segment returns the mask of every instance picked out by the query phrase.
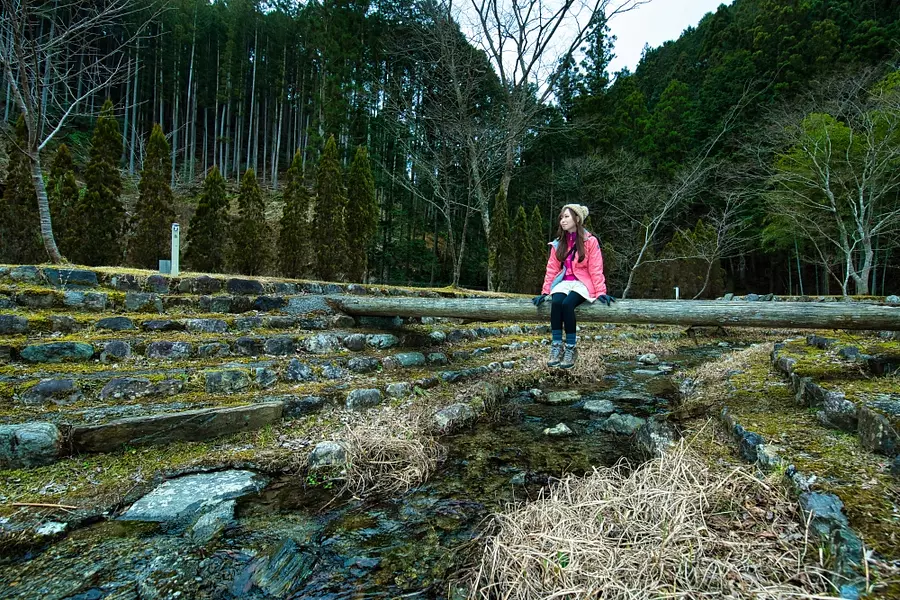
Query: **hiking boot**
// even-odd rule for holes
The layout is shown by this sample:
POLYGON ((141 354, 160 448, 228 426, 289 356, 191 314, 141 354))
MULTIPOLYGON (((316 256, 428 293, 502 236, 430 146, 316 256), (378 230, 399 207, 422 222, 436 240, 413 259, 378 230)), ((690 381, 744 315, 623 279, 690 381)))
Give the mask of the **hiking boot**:
POLYGON ((572 345, 566 345, 564 354, 562 359, 558 366, 564 369, 568 369, 573 367, 577 358, 577 350, 576 346, 572 345))
POLYGON ((551 344, 550 354, 549 359, 547 365, 550 367, 554 367, 560 364, 561 359, 562 360, 564 352, 563 345, 561 342, 556 342, 551 344))

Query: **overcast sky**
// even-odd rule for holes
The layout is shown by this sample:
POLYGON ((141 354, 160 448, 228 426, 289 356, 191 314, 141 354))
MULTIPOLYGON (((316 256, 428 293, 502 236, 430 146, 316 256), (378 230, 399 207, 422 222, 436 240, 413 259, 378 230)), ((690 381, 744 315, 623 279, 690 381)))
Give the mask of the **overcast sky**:
POLYGON ((639 61, 645 44, 649 44, 651 48, 660 46, 667 41, 677 39, 686 27, 697 25, 703 16, 709 12, 715 12, 720 4, 730 5, 733 0, 653 0, 650 4, 642 5, 633 11, 615 16, 610 23, 611 33, 617 37, 614 52, 616 56, 610 66, 609 71, 612 75, 626 66, 633 72, 639 61))

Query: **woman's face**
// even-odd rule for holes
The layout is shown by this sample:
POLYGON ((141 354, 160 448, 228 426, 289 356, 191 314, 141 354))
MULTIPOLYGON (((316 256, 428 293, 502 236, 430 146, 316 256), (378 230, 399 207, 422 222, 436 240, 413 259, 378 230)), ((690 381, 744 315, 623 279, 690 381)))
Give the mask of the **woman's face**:
POLYGON ((565 231, 569 233, 576 231, 577 227, 576 220, 569 209, 565 209, 562 213, 560 219, 560 227, 565 231))

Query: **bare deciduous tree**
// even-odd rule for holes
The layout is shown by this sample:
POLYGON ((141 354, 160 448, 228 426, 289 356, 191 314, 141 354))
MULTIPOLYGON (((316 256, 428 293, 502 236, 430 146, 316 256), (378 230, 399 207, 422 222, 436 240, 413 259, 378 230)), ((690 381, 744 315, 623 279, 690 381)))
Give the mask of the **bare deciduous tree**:
POLYGON ((127 0, 111 0, 94 3, 86 0, 72 0, 50 3, 33 0, 0 0, 0 63, 11 89, 14 102, 23 115, 28 134, 26 147, 20 149, 29 159, 39 212, 42 239, 50 260, 55 264, 63 261, 54 237, 47 195, 42 174, 40 153, 74 116, 90 115, 89 99, 116 84, 127 75, 125 49, 142 33, 123 31, 121 25, 130 14, 147 9, 127 0))

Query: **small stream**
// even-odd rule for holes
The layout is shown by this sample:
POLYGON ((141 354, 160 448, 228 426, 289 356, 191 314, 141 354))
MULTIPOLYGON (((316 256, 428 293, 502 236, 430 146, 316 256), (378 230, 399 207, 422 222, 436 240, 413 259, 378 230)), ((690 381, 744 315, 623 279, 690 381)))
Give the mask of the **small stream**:
MULTIPOLYGON (((580 390, 582 399, 568 407, 539 404, 526 390, 511 400, 504 423, 483 424, 441 440, 447 448, 447 458, 431 481, 398 497, 371 501, 336 497, 326 484, 285 476, 273 480, 260 494, 241 500, 236 511, 236 525, 205 547, 194 547, 184 536, 164 533, 157 524, 108 521, 78 530, 27 562, 0 568, 0 597, 92 600, 106 598, 290 598, 319 599, 432 598, 465 597, 449 583, 473 556, 473 538, 483 529, 489 516, 513 503, 535 499, 547 484, 567 473, 581 474, 596 466, 611 466, 629 453, 628 437, 602 431, 582 405, 589 400, 610 399, 618 412, 644 418, 665 410, 675 389, 668 375, 630 361, 608 364, 609 375, 596 387, 580 390), (563 421, 575 435, 551 439, 542 432, 563 421)), ((668 358, 675 372, 715 358, 724 349, 704 346, 668 358)))

